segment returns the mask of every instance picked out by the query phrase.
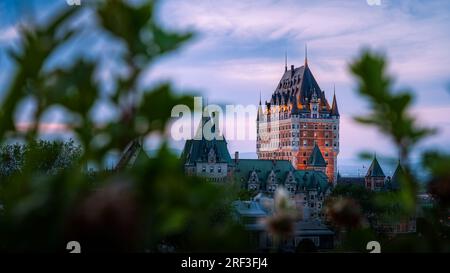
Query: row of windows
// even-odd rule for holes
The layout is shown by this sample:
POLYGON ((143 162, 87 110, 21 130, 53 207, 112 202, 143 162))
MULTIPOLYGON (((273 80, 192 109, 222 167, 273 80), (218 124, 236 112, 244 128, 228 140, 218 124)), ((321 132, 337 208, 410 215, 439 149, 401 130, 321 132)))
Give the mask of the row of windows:
MULTIPOLYGON (((307 163, 307 161, 305 160, 303 160, 303 164, 306 165, 307 163)), ((325 160, 325 162, 328 166, 328 160, 325 160)))
MULTIPOLYGON (((281 130, 296 129, 301 129, 299 128, 308 129, 313 129, 317 130, 320 129, 329 130, 332 128, 334 129, 332 130, 337 130, 337 126, 336 125, 330 126, 332 125, 324 125, 312 124, 308 125, 307 123, 303 123, 302 125, 297 124, 287 125, 273 126, 272 132, 273 131, 277 131, 277 129, 281 130)), ((266 130, 263 128, 261 128, 262 133, 263 132, 265 131, 270 132, 271 130, 271 128, 267 128, 266 130)))
POLYGON ((271 153, 264 153, 260 155, 267 158, 271 157, 288 156, 292 156, 292 152, 273 152, 271 153))
MULTIPOLYGON (((213 173, 215 169, 215 167, 214 166, 210 166, 209 171, 211 173, 213 173)), ((222 167, 220 166, 217 167, 217 172, 220 173, 222 172, 222 167)), ((206 173, 207 168, 205 167, 207 166, 203 166, 202 169, 202 173, 206 173)))
MULTIPOLYGON (((317 130, 319 129, 319 125, 317 124, 311 124, 309 125, 305 123, 301 126, 304 129, 313 129, 317 130)), ((324 125, 320 124, 320 129, 323 129, 328 130, 332 128, 331 125, 324 125)), ((337 126, 335 124, 333 127, 333 130, 337 130, 337 126)))
MULTIPOLYGON (((267 144, 257 145, 258 148, 264 147, 265 148, 276 148, 280 147, 297 146, 299 145, 299 141, 273 141, 267 144)), ((303 140, 303 141, 302 145, 305 147, 314 145, 314 141, 303 140)), ((325 147, 330 147, 331 145, 327 140, 325 143, 325 147)), ((337 147, 338 143, 334 141, 333 146, 333 147, 337 147)))
MULTIPOLYGON (((303 138, 304 137, 310 137, 312 136, 308 136, 307 132, 299 133, 295 133, 288 133, 274 134, 270 135, 270 138, 273 139, 278 139, 289 138, 293 137, 296 138, 300 137, 301 134, 303 138)), ((318 138, 318 134, 316 133, 314 133, 312 137, 317 138, 318 138)), ((325 134, 324 137, 325 138, 330 138, 329 134, 325 134)), ((334 137, 332 138, 337 139, 337 136, 335 135, 332 136, 334 137)), ((258 138, 260 138, 259 135, 258 138)))
MULTIPOLYGON (((269 115, 267 119, 264 119, 268 121, 273 120, 281 120, 290 119, 291 117, 308 118, 318 119, 319 118, 326 119, 330 119, 330 115, 327 113, 318 114, 313 112, 312 114, 301 114, 297 115, 295 114, 291 114, 291 107, 289 107, 284 110, 282 109, 277 110, 279 111, 271 110, 270 117, 269 115)), ((266 116, 269 113, 265 112, 266 116)))
MULTIPOLYGON (((267 186, 267 191, 270 192, 275 192, 278 186, 277 184, 271 184, 267 186)), ((294 185, 289 185, 285 188, 291 193, 295 193, 296 189, 296 186, 294 185)), ((251 190, 256 190, 258 189, 258 185, 253 183, 251 184, 249 184, 248 189, 251 190)), ((321 196, 320 196, 316 199, 319 201, 323 201, 323 197, 321 196)), ((311 197, 310 200, 315 200, 314 196, 311 197)), ((306 195, 304 198, 305 202, 306 200, 306 195)))
MULTIPOLYGON (((326 151, 323 155, 326 157, 330 156, 329 155, 328 151, 327 153, 326 151)), ((304 151, 302 155, 305 157, 307 156, 307 153, 305 152, 304 151)))
MULTIPOLYGON (((313 142, 309 141, 308 143, 308 140, 303 140, 303 146, 308 146, 308 144, 313 145, 314 145, 314 140, 313 142)), ((325 146, 328 147, 330 146, 329 141, 325 141, 325 146)), ((333 145, 336 146, 336 144, 333 145)))
MULTIPOLYGON (((384 185, 384 183, 382 182, 375 182, 374 185, 374 187, 383 187, 384 185)), ((367 182, 366 186, 369 188, 371 187, 371 182, 367 182)))

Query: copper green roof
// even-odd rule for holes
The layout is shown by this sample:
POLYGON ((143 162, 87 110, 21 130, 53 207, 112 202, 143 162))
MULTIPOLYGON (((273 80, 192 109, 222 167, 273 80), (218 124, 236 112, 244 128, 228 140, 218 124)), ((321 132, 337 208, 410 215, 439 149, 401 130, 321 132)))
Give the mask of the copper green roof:
POLYGON ((391 179, 391 186, 390 184, 391 189, 396 190, 400 189, 401 180, 403 175, 404 175, 404 171, 402 166, 401 165, 399 161, 398 164, 391 179))
POLYGON ((326 163, 320 150, 316 143, 315 144, 313 150, 309 158, 308 163, 309 166, 320 167, 326 167, 326 163))
POLYGON ((380 165, 379 164, 377 159, 376 156, 375 156, 370 166, 366 175, 366 177, 385 177, 385 175, 380 165))
POLYGON ((243 183, 247 183, 254 171, 257 177, 262 189, 265 189, 268 178, 272 171, 275 175, 276 183, 283 186, 290 172, 292 172, 295 182, 299 191, 315 189, 321 192, 325 192, 330 186, 327 176, 322 171, 306 170, 296 170, 292 165, 290 161, 284 160, 271 160, 249 159, 239 159, 235 166, 234 179, 238 182, 243 183))
MULTIPOLYGON (((207 122, 211 119, 208 117, 203 117, 201 122, 201 126, 197 130, 196 139, 187 140, 181 154, 181 159, 184 164, 194 164, 197 162, 206 162, 208 159, 208 155, 211 149, 213 149, 216 156, 216 162, 231 163, 232 160, 227 147, 227 143, 224 136, 221 137, 222 139, 213 138, 212 140, 206 140, 201 131, 206 122, 207 122)), ((214 124, 211 132, 215 132, 216 128, 218 130, 214 124)))
POLYGON ((258 180, 265 182, 273 169, 275 176, 278 182, 284 181, 289 171, 294 171, 292 164, 286 160, 273 160, 251 159, 239 159, 235 166, 236 166, 235 174, 235 178, 239 180, 246 181, 248 180, 252 172, 255 171, 258 177, 258 180))

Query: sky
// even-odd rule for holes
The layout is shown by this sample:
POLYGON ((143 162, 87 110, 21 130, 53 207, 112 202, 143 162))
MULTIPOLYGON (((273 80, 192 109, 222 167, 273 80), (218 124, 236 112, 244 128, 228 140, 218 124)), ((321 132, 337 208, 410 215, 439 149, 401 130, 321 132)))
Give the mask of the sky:
MULTIPOLYGON (((389 140, 374 129, 354 123, 353 116, 365 113, 367 104, 356 95, 354 80, 348 71, 348 64, 357 57, 363 48, 370 48, 385 54, 389 60, 389 72, 394 75, 397 89, 409 88, 414 92, 416 97, 412 111, 421 123, 439 129, 437 134, 421 144, 420 149, 430 147, 450 151, 450 24, 450 0, 380 0, 380 5, 370 5, 367 0, 333 0, 323 1, 283 0, 244 0, 240 1, 222 0, 166 0, 159 3, 157 18, 166 28, 182 31, 192 31, 196 33, 194 39, 177 52, 162 58, 145 73, 143 85, 150 85, 163 79, 170 79, 181 92, 194 90, 208 98, 208 103, 227 104, 257 104, 261 92, 263 101, 269 99, 284 71, 284 59, 287 52, 288 67, 303 65, 305 44, 308 48, 308 63, 316 79, 330 101, 332 97, 334 84, 341 117, 340 136, 341 149, 338 159, 342 164, 358 164, 358 153, 362 151, 376 152, 381 155, 395 156, 395 150, 389 140)), ((0 89, 6 85, 11 64, 2 49, 13 47, 17 38, 17 22, 23 15, 23 11, 32 7, 42 20, 55 9, 65 4, 65 0, 19 0, 21 7, 17 8, 17 1, 3 0, 0 5, 0 89)), ((250 156, 255 153, 255 140, 229 141, 230 154, 237 150, 250 156)), ((93 55, 103 53, 105 41, 92 44, 86 40, 78 41, 81 49, 91 45, 93 55)), ((115 65, 108 63, 98 76, 107 81, 113 74, 108 69, 115 65)), ((106 105, 97 106, 106 116, 113 115, 106 105)), ((184 142, 172 141, 174 148, 181 149, 184 142)), ((69 53, 61 53, 61 59, 68 58, 69 53)), ((248 130, 255 130, 254 124, 250 123, 248 130)))

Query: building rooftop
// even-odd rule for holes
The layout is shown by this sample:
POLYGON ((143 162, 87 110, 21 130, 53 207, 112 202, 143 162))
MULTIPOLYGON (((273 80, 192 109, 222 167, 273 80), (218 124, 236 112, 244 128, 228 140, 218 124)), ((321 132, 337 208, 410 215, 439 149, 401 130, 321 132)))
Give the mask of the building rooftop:
MULTIPOLYGON (((202 132, 203 126, 212 119, 209 117, 203 117, 201 123, 198 128, 195 139, 191 139, 186 141, 185 145, 181 154, 181 159, 184 164, 194 164, 197 162, 207 162, 210 154, 214 155, 214 162, 232 163, 232 160, 227 147, 227 143, 224 136, 221 136, 221 139, 217 138, 214 138, 210 140, 206 139, 202 132)), ((214 134, 218 128, 214 125, 211 130, 214 134)))
MULTIPOLYGON (((296 68, 292 65, 290 70, 286 69, 274 91, 268 105, 285 105, 289 103, 294 103, 293 112, 298 112, 309 111, 309 103, 315 96, 320 102, 320 107, 319 111, 325 111, 329 112, 331 108, 325 96, 324 90, 322 91, 317 82, 306 61, 305 60, 305 65, 296 68)), ((336 112, 337 110, 337 104, 336 106, 336 112)))
POLYGON ((237 181, 246 182, 250 179, 252 175, 256 175, 257 181, 254 181, 262 185, 266 184, 271 174, 275 175, 276 183, 281 185, 285 184, 288 175, 292 175, 293 181, 300 190, 305 190, 316 189, 320 192, 326 192, 330 186, 327 176, 322 171, 306 170, 296 170, 288 160, 271 160, 249 159, 240 159, 235 164, 234 176, 237 181))
POLYGON ((385 177, 385 175, 380 165, 379 164, 377 159, 376 156, 375 156, 370 166, 366 175, 366 177, 385 177))
POLYGON ((316 143, 315 142, 313 150, 309 158, 308 163, 309 166, 318 167, 326 167, 326 163, 325 159, 324 159, 319 147, 318 147, 316 143))

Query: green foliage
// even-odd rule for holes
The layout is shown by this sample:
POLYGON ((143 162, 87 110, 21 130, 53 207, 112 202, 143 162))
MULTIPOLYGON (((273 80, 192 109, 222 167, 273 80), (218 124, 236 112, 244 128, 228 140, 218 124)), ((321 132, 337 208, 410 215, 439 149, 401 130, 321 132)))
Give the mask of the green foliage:
POLYGON ((429 151, 424 154, 423 159, 423 164, 428 171, 433 174, 428 184, 428 189, 434 198, 438 201, 440 205, 444 210, 450 206, 450 155, 446 155, 439 152, 429 151))
POLYGON ((250 200, 257 195, 257 191, 255 190, 244 189, 240 189, 237 194, 238 199, 241 200, 250 200))
POLYGON ((38 141, 31 141, 26 145, 22 145, 18 143, 12 144, 5 144, 0 146, 0 173, 2 180, 15 175, 20 175, 20 172, 30 170, 44 174, 55 174, 61 170, 70 168, 79 158, 82 152, 80 147, 72 140, 66 142, 56 141, 50 141, 40 140, 38 141))
POLYGON ((366 50, 359 59, 354 61, 350 67, 351 72, 355 75, 358 81, 358 93, 367 99, 371 111, 369 115, 355 118, 358 122, 375 126, 392 139, 399 149, 400 155, 405 160, 411 148, 420 140, 435 131, 427 128, 423 128, 416 124, 416 120, 408 111, 414 96, 407 90, 393 91, 393 80, 390 76, 386 75, 386 65, 385 58, 378 54, 366 50))
POLYGON ((371 191, 362 186, 350 184, 348 185, 338 185, 334 187, 332 192, 329 197, 331 198, 340 196, 345 197, 351 198, 354 200, 356 200, 361 207, 363 213, 368 214, 376 212, 373 204, 374 200, 374 192, 371 191))
MULTIPOLYGON (((358 82, 357 92, 369 102, 370 111, 368 115, 354 118, 360 123, 374 126, 391 138, 398 149, 399 155, 404 171, 398 178, 400 185, 400 189, 396 191, 391 191, 374 194, 370 202, 375 209, 378 219, 385 223, 393 223, 416 216, 417 205, 416 198, 418 191, 417 181, 409 165, 409 155, 417 143, 432 134, 435 130, 419 126, 410 112, 413 96, 409 90, 394 91, 392 78, 386 74, 386 65, 385 58, 379 54, 367 50, 350 65, 350 70, 355 76, 358 82)), ((418 219, 417 234, 411 234, 394 238, 379 238, 388 251, 450 251, 448 238, 450 234, 447 224, 450 186, 450 175, 448 167, 450 163, 450 157, 441 153, 431 152, 425 152, 423 156, 423 166, 430 172, 430 180, 428 184, 429 191, 438 202, 433 209, 436 213, 427 213, 418 219)), ((350 233, 347 238, 350 242, 354 239, 368 241, 373 238, 360 239, 361 231, 359 235, 350 233)))
POLYGON ((144 89, 138 84, 143 72, 155 59, 180 47, 192 35, 168 32, 159 27, 154 18, 154 1, 145 1, 140 5, 131 4, 127 1, 111 0, 78 7, 71 7, 50 19, 48 24, 22 30, 20 50, 10 54, 16 61, 16 70, 5 98, 0 105, 0 144, 8 141, 11 136, 20 138, 26 146, 4 146, 1 159, 16 159, 21 167, 14 169, 8 183, 2 183, 0 202, 2 206, 0 221, 0 251, 65 251, 66 242, 74 240, 81 242, 83 251, 224 251, 245 249, 241 239, 242 231, 231 219, 230 205, 233 191, 195 178, 185 177, 177 157, 170 153, 164 143, 155 158, 139 157, 132 169, 86 172, 86 165, 100 166, 108 154, 123 150, 132 141, 152 133, 163 134, 170 118, 170 109, 177 104, 191 105, 192 97, 175 94, 170 82, 144 89), (115 87, 110 96, 101 96, 101 85, 94 76, 99 66, 98 60, 87 60, 80 56, 75 57, 68 66, 48 66, 51 56, 57 49, 70 43, 70 38, 85 32, 82 26, 71 28, 66 27, 82 9, 89 9, 98 20, 98 31, 108 34, 110 38, 126 46, 118 61, 127 69, 127 73, 112 79, 115 87), (73 143, 63 144, 35 141, 43 114, 54 106, 63 107, 70 119, 69 127, 81 147, 69 165, 59 161, 59 151, 73 147, 73 143), (17 130, 12 119, 20 103, 31 96, 36 102, 32 128, 24 133, 17 130), (101 97, 118 110, 119 119, 102 124, 96 124, 91 115, 95 103, 101 97))

